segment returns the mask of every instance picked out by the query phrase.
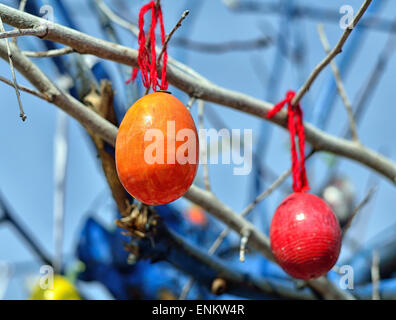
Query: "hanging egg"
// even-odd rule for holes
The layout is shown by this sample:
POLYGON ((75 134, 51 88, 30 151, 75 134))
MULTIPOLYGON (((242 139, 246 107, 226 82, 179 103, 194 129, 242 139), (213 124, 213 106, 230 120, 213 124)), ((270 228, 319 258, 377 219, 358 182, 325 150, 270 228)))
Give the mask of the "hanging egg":
POLYGON ((154 92, 139 99, 127 112, 121 123, 117 136, 115 152, 117 172, 121 182, 126 190, 136 199, 148 205, 156 205, 169 203, 179 198, 189 189, 197 172, 199 153, 198 135, 195 124, 188 109, 177 98, 166 92, 154 92))
POLYGON ((284 199, 277 209, 273 217, 270 228, 270 236, 271 248, 276 260, 285 272, 296 278, 306 280, 317 278, 327 273, 334 265, 338 258, 341 246, 341 233, 339 224, 337 218, 325 201, 315 195, 303 192, 296 192, 284 199))

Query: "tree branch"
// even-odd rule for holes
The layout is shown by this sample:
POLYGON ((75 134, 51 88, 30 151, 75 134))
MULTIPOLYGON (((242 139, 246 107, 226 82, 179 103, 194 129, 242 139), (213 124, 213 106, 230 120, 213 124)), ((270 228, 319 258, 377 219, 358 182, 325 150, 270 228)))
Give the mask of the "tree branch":
MULTIPOLYGON (((112 124, 93 111, 87 108, 80 102, 65 92, 56 87, 52 81, 34 64, 18 50, 15 50, 15 46, 11 42, 10 44, 15 68, 27 79, 44 95, 49 98, 47 100, 59 107, 81 123, 81 124, 90 129, 102 137, 107 142, 114 146, 117 133, 117 127, 112 124)), ((6 60, 8 57, 6 45, 0 41, 0 57, 6 60)))
MULTIPOLYGON (((344 105, 347 112, 350 130, 352 138, 355 142, 359 142, 356 123, 354 118, 352 105, 349 99, 344 86, 339 69, 335 60, 331 60, 330 64, 335 80, 338 92, 342 100, 344 105)), ((318 25, 318 33, 324 49, 327 54, 329 54, 331 49, 326 35, 324 29, 323 25, 318 25)))
MULTIPOLYGON (((23 122, 24 121, 26 120, 26 115, 24 111, 20 95, 19 88, 16 78, 11 50, 8 38, 4 38, 4 41, 6 45, 7 49, 8 62, 10 66, 13 83, 13 84, 17 98, 18 103, 20 111, 20 116, 23 122)), ((5 33, 5 32, 2 19, 0 17, 0 29, 1 33, 0 35, 5 33)))
MULTIPOLYGON (((170 83, 181 90, 194 97, 226 106, 266 119, 267 112, 272 108, 272 104, 235 91, 226 89, 211 83, 194 72, 187 74, 169 64, 167 76, 170 83)), ((316 128, 309 124, 305 124, 305 131, 307 140, 315 150, 330 152, 359 162, 373 169, 388 178, 394 185, 396 182, 396 165, 392 161, 372 150, 353 142, 330 135, 316 128)), ((137 66, 137 51, 123 46, 99 39, 57 24, 51 24, 48 32, 42 39, 55 41, 71 47, 81 53, 92 54, 105 59, 132 66, 137 66)), ((20 28, 30 28, 48 22, 45 20, 0 4, 0 16, 4 22, 20 28)), ((96 115, 96 119, 100 118, 99 122, 92 122, 92 118, 86 119, 87 114, 82 115, 73 98, 69 96, 67 100, 72 99, 74 117, 80 121, 88 122, 105 136, 106 142, 115 138, 116 132, 114 127, 108 127, 103 119, 96 115), (84 120, 76 117, 83 116, 84 120)), ((269 121, 286 128, 287 120, 287 112, 281 112, 269 120, 269 121)), ((61 103, 63 107, 67 108, 63 97, 62 102, 58 99, 57 103, 61 103)), ((30 75, 29 80, 35 78, 30 75)))
POLYGON ((185 10, 180 18, 177 23, 171 31, 166 37, 164 44, 158 56, 157 61, 157 63, 158 65, 161 60, 162 56, 164 52, 167 48, 169 42, 171 38, 178 28, 182 27, 181 26, 182 21, 188 16, 189 12, 189 10, 185 10))
POLYGON ((17 29, 9 31, 2 31, 0 34, 0 39, 4 39, 7 38, 25 36, 30 35, 39 37, 43 37, 47 32, 47 27, 46 25, 42 25, 37 27, 26 29, 17 29))
POLYGON ((343 46, 354 28, 361 18, 365 12, 372 1, 373 0, 366 0, 363 4, 354 18, 350 26, 347 27, 344 32, 340 39, 336 45, 326 57, 315 67, 313 71, 304 84, 299 90, 293 99, 291 104, 295 105, 301 100, 304 95, 310 88, 310 87, 317 77, 322 70, 333 60, 335 56, 341 53, 343 46))
MULTIPOLYGON (((32 89, 25 87, 21 85, 17 84, 17 88, 21 91, 23 91, 33 95, 49 102, 51 100, 46 95, 32 89)), ((14 83, 11 81, 1 76, 0 77, 0 81, 5 83, 10 86, 14 87, 14 83)))
POLYGON ((69 47, 65 47, 65 48, 56 49, 45 51, 23 51, 23 55, 24 54, 28 57, 36 58, 40 58, 45 57, 50 58, 59 56, 72 53, 76 51, 74 49, 69 47))

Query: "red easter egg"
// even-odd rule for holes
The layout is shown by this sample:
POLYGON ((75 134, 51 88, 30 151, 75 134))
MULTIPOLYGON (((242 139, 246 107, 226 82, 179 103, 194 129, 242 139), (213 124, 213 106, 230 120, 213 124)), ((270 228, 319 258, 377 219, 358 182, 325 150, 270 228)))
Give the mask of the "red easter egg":
POLYGON ((127 112, 120 125, 116 140, 115 155, 117 172, 121 182, 126 190, 139 201, 149 205, 166 204, 179 198, 189 189, 197 172, 199 151, 198 136, 194 121, 189 111, 180 100, 166 92, 156 92, 147 95, 135 102, 127 112))
POLYGON ((341 232, 338 220, 337 218, 325 201, 315 195, 303 192, 298 192, 292 194, 282 201, 275 213, 272 220, 270 228, 270 236, 271 248, 276 260, 285 272, 296 278, 306 280, 317 278, 327 273, 334 265, 338 258, 341 246, 341 232))

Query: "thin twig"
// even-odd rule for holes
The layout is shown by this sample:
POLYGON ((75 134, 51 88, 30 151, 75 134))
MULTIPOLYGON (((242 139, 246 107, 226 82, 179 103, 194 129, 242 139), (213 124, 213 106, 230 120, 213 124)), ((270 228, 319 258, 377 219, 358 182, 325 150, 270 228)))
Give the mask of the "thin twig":
POLYGON ((350 227, 354 218, 371 199, 374 194, 377 190, 377 186, 375 186, 371 188, 370 189, 366 195, 363 199, 355 208, 345 224, 342 231, 343 238, 350 227))
POLYGON ((97 6, 102 12, 105 15, 112 21, 122 27, 131 31, 134 36, 138 37, 139 32, 139 28, 135 25, 125 20, 116 14, 105 4, 103 0, 94 0, 97 6))
POLYGON ((190 278, 183 287, 181 293, 179 297, 179 300, 185 300, 187 297, 194 284, 195 280, 192 278, 190 278))
MULTIPOLYGON (((21 99, 19 90, 16 78, 13 62, 12 55, 8 38, 4 38, 7 48, 8 59, 11 71, 13 81, 13 85, 15 90, 19 106, 20 112, 20 116, 23 122, 24 121, 25 121, 27 117, 25 113, 24 112, 21 99)), ((5 32, 4 26, 1 17, 0 18, 0 32, 1 30, 0 38, 1 40, 1 34, 4 34, 5 32)))
POLYGON ((76 52, 77 51, 70 47, 66 47, 64 48, 56 49, 45 51, 23 51, 21 52, 27 56, 27 57, 38 58, 47 57, 45 58, 50 58, 59 56, 76 52))
MULTIPOLYGON (((361 214, 356 218, 355 222, 357 227, 354 233, 356 235, 353 237, 349 237, 348 240, 350 244, 349 249, 352 255, 354 255, 361 251, 364 246, 363 240, 367 232, 367 230, 370 226, 369 219, 370 221, 373 211, 370 207, 372 208, 374 204, 375 199, 372 199, 367 204, 368 208, 365 208, 366 214, 361 214)), ((365 190, 369 190, 379 185, 380 181, 380 177, 373 172, 371 172, 365 184, 365 190)), ((382 152, 387 153, 386 150, 381 147, 380 150, 383 149, 382 152)), ((374 198, 375 194, 372 194, 374 198)))
POLYGON ((239 40, 233 40, 213 43, 207 42, 196 41, 189 38, 179 37, 175 37, 172 42, 173 46, 181 47, 189 50, 211 54, 216 54, 228 52, 243 51, 248 51, 257 49, 266 48, 273 42, 271 38, 267 36, 263 36, 255 39, 239 40))
MULTIPOLYGON (((21 0, 19 4, 19 9, 20 11, 24 11, 25 9, 25 5, 26 7, 27 0, 21 0)), ((18 38, 16 37, 15 36, 12 40, 12 43, 16 46, 17 46, 17 42, 18 38)))
MULTIPOLYGON (((355 104, 356 108, 354 112, 354 118, 358 121, 360 120, 366 108, 369 104, 370 99, 374 92, 380 82, 380 79, 386 69, 389 60, 394 52, 396 48, 396 38, 395 33, 390 33, 386 42, 386 43, 378 57, 377 61, 369 75, 367 80, 361 89, 358 90, 359 93, 358 98, 355 104)), ((396 18, 392 25, 392 30, 396 31, 396 18)), ((346 133, 343 135, 346 136, 346 133)))
POLYGON ((247 246, 248 239, 250 235, 250 231, 249 229, 245 229, 241 232, 240 249, 240 258, 239 258, 241 262, 244 262, 245 260, 246 244, 247 246))
MULTIPOLYGON (((198 124, 199 130, 203 130, 204 128, 204 112, 205 104, 203 100, 198 100, 198 124)), ((203 175, 205 188, 207 191, 211 191, 210 183, 209 178, 209 172, 207 160, 202 163, 203 169, 203 175)), ((207 157, 207 148, 206 141, 200 144, 200 158, 202 159, 206 159, 207 157)))
MULTIPOLYGON (((34 90, 21 85, 18 85, 18 89, 21 91, 23 91, 28 93, 45 100, 49 102, 50 100, 50 98, 46 95, 38 91, 36 91, 34 90)), ((5 83, 10 86, 14 87, 14 86, 13 82, 1 76, 0 77, 0 81, 5 83)))
POLYGON ((32 28, 24 29, 16 29, 9 31, 5 31, 4 28, 5 27, 1 28, 0 39, 2 39, 14 37, 26 36, 30 35, 39 37, 43 37, 47 34, 48 30, 48 26, 46 25, 40 25, 40 26, 32 28))
POLYGON ((21 0, 19 6, 19 10, 21 11, 25 11, 25 7, 26 7, 27 0, 21 0))
POLYGON ((310 75, 307 80, 299 90, 293 99, 291 104, 295 105, 298 104, 305 94, 310 88, 312 84, 320 73, 332 60, 335 56, 341 53, 343 46, 351 33, 369 6, 372 0, 365 0, 365 1, 354 18, 350 26, 346 28, 342 36, 336 45, 326 57, 315 67, 313 71, 310 75))
POLYGON ((63 262, 64 229, 65 211, 65 201, 66 179, 67 165, 68 143, 68 115, 58 108, 57 113, 57 122, 54 140, 54 178, 53 211, 53 232, 54 248, 53 265, 56 272, 61 273, 63 262))
POLYGON ((188 110, 189 109, 190 110, 194 104, 196 100, 196 97, 195 96, 191 96, 186 106, 188 110))
POLYGON ((380 268, 379 266, 380 262, 380 258, 377 249, 373 250, 372 259, 371 273, 372 283, 372 300, 380 300, 379 283, 380 285, 380 268))
MULTIPOLYGON (((134 24, 124 19, 115 13, 101 0, 94 0, 97 4, 99 9, 112 21, 121 27, 129 31, 137 38, 139 34, 139 28, 134 24)), ((182 63, 168 56, 168 64, 175 67, 180 70, 189 75, 204 82, 208 82, 208 80, 200 75, 194 70, 182 63)), ((156 47, 156 51, 160 51, 160 48, 156 47)))
MULTIPOLYGON (((244 217, 248 215, 257 205, 260 202, 270 195, 273 191, 281 185, 291 173, 291 169, 288 169, 280 176, 265 190, 255 198, 255 200, 246 207, 240 215, 244 217)), ((307 160, 312 157, 315 152, 314 148, 313 150, 309 152, 305 158, 305 160, 307 160)))
POLYGON ((12 210, 6 202, 5 198, 0 194, 0 211, 2 211, 5 219, 13 226, 16 232, 20 235, 30 248, 36 255, 40 260, 43 263, 47 265, 51 265, 52 261, 51 257, 45 252, 44 248, 42 248, 40 244, 36 239, 30 232, 20 221, 12 210))
MULTIPOLYGON (((352 139, 356 142, 359 142, 358 134, 357 133, 357 128, 353 113, 352 105, 349 99, 347 94, 340 74, 339 69, 334 59, 330 63, 331 68, 334 75, 335 80, 338 92, 342 100, 347 112, 352 139)), ((318 27, 318 31, 321 42, 326 54, 329 54, 331 49, 326 35, 324 29, 323 25, 319 24, 318 27)))
POLYGON ((167 48, 167 46, 171 38, 177 29, 181 27, 181 24, 184 19, 188 16, 189 12, 189 10, 185 10, 177 23, 173 28, 170 33, 166 36, 164 43, 164 44, 159 55, 158 56, 157 60, 157 64, 159 64, 161 60, 162 56, 164 52, 167 48))

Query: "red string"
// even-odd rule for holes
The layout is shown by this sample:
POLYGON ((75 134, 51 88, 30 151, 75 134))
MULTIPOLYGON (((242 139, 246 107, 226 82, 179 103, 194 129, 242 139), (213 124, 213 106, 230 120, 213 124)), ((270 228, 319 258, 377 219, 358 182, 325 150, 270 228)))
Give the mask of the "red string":
MULTIPOLYGON (((138 42, 139 46, 138 53, 138 68, 133 68, 132 77, 125 83, 128 83, 135 80, 139 69, 141 72, 143 85, 147 88, 149 88, 151 84, 153 91, 157 91, 158 82, 157 77, 157 66, 155 44, 156 44, 155 37, 155 30, 157 22, 159 19, 162 46, 165 42, 165 32, 162 12, 160 4, 157 8, 155 1, 152 1, 142 7, 139 13, 139 29, 138 42), (149 32, 150 40, 150 46, 149 51, 146 45, 147 40, 144 30, 144 15, 151 10, 151 24, 149 32)), ((167 59, 168 57, 166 48, 165 47, 162 57, 161 83, 159 84, 160 90, 166 90, 168 87, 168 83, 166 79, 166 73, 167 59)))
POLYGON ((293 190, 296 192, 304 192, 310 189, 306 174, 305 163, 305 155, 304 151, 305 145, 305 135, 303 123, 303 113, 299 103, 294 106, 292 105, 292 101, 295 95, 295 91, 288 91, 285 99, 276 104, 267 114, 267 118, 271 118, 283 108, 287 103, 288 107, 288 128, 290 135, 291 149, 293 184, 293 190), (299 142, 299 160, 296 148, 295 137, 297 135, 299 142))

